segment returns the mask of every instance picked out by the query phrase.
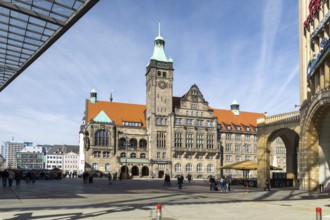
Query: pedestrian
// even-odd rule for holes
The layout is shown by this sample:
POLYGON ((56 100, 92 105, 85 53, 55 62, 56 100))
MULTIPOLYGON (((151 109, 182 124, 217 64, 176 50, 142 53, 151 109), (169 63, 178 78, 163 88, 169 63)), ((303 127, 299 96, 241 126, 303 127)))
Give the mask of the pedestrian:
POLYGON ((11 170, 9 170, 8 173, 8 181, 9 187, 11 187, 14 179, 15 177, 15 173, 11 170))
POLYGON ((23 172, 19 171, 15 174, 16 186, 20 186, 20 182, 22 178, 22 173, 23 172))
POLYGON ((214 177, 212 176, 210 176, 209 179, 210 191, 216 191, 216 182, 214 177))
POLYGON ((88 178, 89 180, 89 184, 93 183, 93 173, 90 173, 88 178))
POLYGON ((266 178, 264 190, 265 192, 266 188, 269 192, 270 190, 270 179, 268 178, 266 178))
POLYGON ((226 192, 226 182, 224 176, 221 176, 220 181, 220 187, 221 187, 220 191, 222 192, 226 192))
POLYGON ((26 174, 26 183, 30 183, 31 179, 31 173, 29 170, 26 174))
POLYGON ((108 173, 108 177, 109 185, 113 184, 112 183, 112 176, 110 172, 108 173))
POLYGON ((184 179, 183 175, 179 175, 177 178, 177 181, 178 189, 182 189, 182 187, 184 179))
POLYGON ((89 174, 87 173, 89 172, 84 172, 83 175, 83 182, 86 183, 87 183, 89 174))
POLYGON ((36 177, 36 171, 32 170, 31 175, 31 179, 32 183, 35 183, 36 177))
POLYGON ((172 186, 170 179, 170 178, 169 174, 165 174, 164 182, 163 186, 172 186))
POLYGON ((231 189, 231 180, 232 182, 231 177, 227 177, 226 182, 226 187, 229 192, 231 189))
POLYGON ((187 177, 189 184, 191 182, 192 178, 191 174, 188 174, 187 177))
POLYGON ((7 183, 7 181, 9 174, 7 170, 4 170, 1 175, 2 177, 3 188, 4 187, 6 187, 7 183))

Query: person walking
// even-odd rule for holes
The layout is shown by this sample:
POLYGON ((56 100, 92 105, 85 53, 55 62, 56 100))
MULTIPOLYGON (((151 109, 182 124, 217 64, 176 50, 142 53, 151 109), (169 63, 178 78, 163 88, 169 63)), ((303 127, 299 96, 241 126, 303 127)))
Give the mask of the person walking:
POLYGON ((192 178, 191 174, 188 174, 187 177, 189 184, 191 182, 192 178))
POLYGON ((212 176, 211 175, 209 179, 210 191, 216 191, 216 182, 214 177, 212 176))
POLYGON ((7 183, 7 181, 9 174, 7 170, 4 170, 1 175, 2 179, 3 187, 6 187, 7 183))
POLYGON ((23 172, 19 171, 15 174, 16 186, 20 186, 20 182, 22 178, 22 173, 23 172))
POLYGON ((221 190, 219 191, 223 192, 226 192, 226 182, 224 177, 223 175, 220 179, 220 184, 221 190))
POLYGON ((231 177, 227 177, 226 182, 226 187, 228 191, 228 193, 231 189, 231 180, 232 182, 231 177))
POLYGON ((170 183, 170 178, 169 174, 165 174, 163 186, 172 186, 171 181, 170 183))
POLYGON ((264 190, 265 192, 266 188, 269 192, 270 190, 270 179, 268 178, 266 178, 264 190))
POLYGON ((108 176, 109 185, 112 185, 112 176, 110 172, 109 171, 108 176))
POLYGON ((15 173, 11 170, 9 170, 8 173, 8 181, 9 187, 11 187, 14 179, 15 177, 15 173))
POLYGON ((182 187, 184 179, 183 175, 179 175, 177 178, 177 181, 178 189, 182 189, 182 187))

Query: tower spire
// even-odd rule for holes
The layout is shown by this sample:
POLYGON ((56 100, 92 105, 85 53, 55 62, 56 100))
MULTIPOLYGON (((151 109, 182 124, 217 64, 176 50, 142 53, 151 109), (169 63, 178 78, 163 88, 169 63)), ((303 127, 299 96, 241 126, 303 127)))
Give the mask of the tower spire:
POLYGON ((158 30, 158 36, 162 36, 160 34, 160 21, 159 23, 158 27, 159 25, 158 30))

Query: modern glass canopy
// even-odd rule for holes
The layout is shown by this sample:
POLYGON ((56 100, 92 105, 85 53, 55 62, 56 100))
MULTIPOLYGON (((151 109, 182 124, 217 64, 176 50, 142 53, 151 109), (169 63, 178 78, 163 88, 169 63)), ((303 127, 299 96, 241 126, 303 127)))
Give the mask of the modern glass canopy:
POLYGON ((20 74, 30 65, 57 40, 88 11, 100 0, 0 0, 0 92, 5 88, 20 74))

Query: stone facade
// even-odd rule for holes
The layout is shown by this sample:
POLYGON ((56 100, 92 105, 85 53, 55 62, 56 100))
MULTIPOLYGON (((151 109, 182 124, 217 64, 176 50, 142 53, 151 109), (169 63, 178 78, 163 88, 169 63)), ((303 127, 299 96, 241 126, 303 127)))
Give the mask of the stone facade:
POLYGON ((146 69, 146 105, 129 104, 97 100, 97 93, 92 89, 90 100, 86 100, 86 107, 80 134, 80 148, 84 151, 86 171, 97 170, 102 172, 121 173, 132 176, 162 178, 166 172, 172 177, 183 174, 185 176, 189 173, 195 178, 206 178, 211 175, 216 176, 230 174, 242 177, 242 173, 229 170, 221 171, 216 168, 222 165, 248 159, 257 160, 256 143, 257 132, 256 123, 257 118, 264 117, 264 114, 240 111, 238 102, 234 102, 229 110, 214 109, 210 107, 197 85, 192 85, 186 94, 180 97, 173 97, 173 87, 174 75, 173 60, 165 55, 165 40, 159 35, 154 42, 154 52, 146 69))
POLYGON ((330 100, 330 42, 329 38, 330 34, 330 12, 329 10, 330 0, 303 0, 299 2, 299 24, 300 46, 300 100, 301 104, 300 111, 301 118, 300 125, 301 129, 299 146, 300 150, 300 175, 301 189, 306 190, 313 190, 318 189, 320 185, 328 185, 330 174, 329 168, 330 160, 330 100))

